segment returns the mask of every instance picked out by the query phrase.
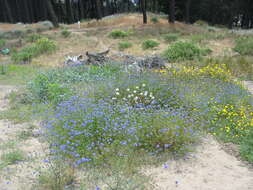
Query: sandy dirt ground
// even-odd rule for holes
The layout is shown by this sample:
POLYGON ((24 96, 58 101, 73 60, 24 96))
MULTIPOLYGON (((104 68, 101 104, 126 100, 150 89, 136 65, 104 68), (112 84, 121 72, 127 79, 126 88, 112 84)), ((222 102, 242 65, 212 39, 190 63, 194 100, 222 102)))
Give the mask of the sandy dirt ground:
MULTIPOLYGON (((13 122, 6 120, 0 120, 0 156, 6 153, 13 151, 17 149, 23 152, 25 156, 25 159, 14 164, 3 168, 0 172, 0 190, 32 190, 32 186, 36 183, 36 180, 39 170, 44 164, 43 160, 45 156, 45 146, 40 142, 39 138, 32 136, 25 140, 21 141, 17 140, 17 136, 20 132, 30 130, 31 123, 18 124, 14 124, 13 122), (7 142, 12 142, 16 144, 16 148, 9 148, 4 146, 7 142)), ((8 101, 6 97, 12 91, 17 89, 11 86, 6 86, 0 85, 0 111, 3 111, 8 108, 8 101)), ((0 166, 1 164, 1 158, 0 160, 0 166)))
POLYGON ((160 190, 253 190, 253 171, 245 164, 232 155, 227 153, 217 141, 212 137, 206 137, 203 141, 201 145, 198 146, 196 152, 193 153, 187 156, 187 158, 182 160, 171 160, 164 164, 163 166, 155 168, 150 168, 145 172, 149 175, 151 175, 154 180, 155 189, 160 190))
POLYGON ((253 81, 243 81, 243 83, 248 89, 251 93, 252 95, 253 93, 253 81))

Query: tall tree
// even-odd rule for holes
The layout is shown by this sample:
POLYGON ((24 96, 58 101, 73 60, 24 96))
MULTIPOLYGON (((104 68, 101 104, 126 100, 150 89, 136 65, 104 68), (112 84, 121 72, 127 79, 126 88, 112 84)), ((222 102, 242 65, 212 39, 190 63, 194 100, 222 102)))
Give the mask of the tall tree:
POLYGON ((98 20, 102 19, 102 15, 101 4, 100 0, 95 0, 96 14, 96 16, 97 20, 98 20))
POLYGON ((79 9, 79 13, 80 15, 79 16, 81 19, 84 18, 84 5, 83 0, 79 0, 78 3, 79 7, 78 5, 79 9))
POLYGON ((146 5, 147 5, 146 2, 147 4, 146 0, 141 0, 141 8, 143 16, 143 23, 146 24, 147 24, 147 16, 146 5))
POLYGON ((52 5, 51 0, 46 0, 46 7, 47 7, 50 18, 50 19, 56 28, 57 27, 59 26, 57 17, 54 10, 52 5))
POLYGON ((185 19, 186 23, 190 23, 190 12, 191 0, 186 0, 185 9, 185 19))
POLYGON ((169 0, 169 21, 170 23, 174 23, 175 21, 175 0, 169 0))
POLYGON ((4 0, 3 3, 4 3, 4 7, 6 12, 6 17, 8 20, 6 21, 13 23, 14 21, 11 10, 9 5, 8 0, 4 0))
POLYGON ((73 12, 72 5, 71 1, 72 2, 71 0, 66 0, 65 2, 66 6, 67 20, 68 23, 73 23, 74 21, 74 17, 73 12))

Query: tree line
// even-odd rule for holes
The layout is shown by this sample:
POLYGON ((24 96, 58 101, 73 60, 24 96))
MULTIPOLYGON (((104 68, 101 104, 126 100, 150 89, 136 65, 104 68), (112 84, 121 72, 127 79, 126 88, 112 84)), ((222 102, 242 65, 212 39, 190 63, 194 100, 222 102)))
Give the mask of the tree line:
POLYGON ((203 20, 212 25, 225 25, 229 27, 237 26, 243 28, 253 28, 253 0, 0 0, 0 22, 18 23, 16 22, 31 23, 45 20, 49 20, 53 22, 56 27, 60 23, 73 23, 85 19, 95 18, 99 20, 105 16, 119 13, 132 12, 142 12, 143 16, 143 22, 147 24, 147 11, 158 13, 164 13, 168 15, 168 21, 173 22, 176 20, 183 21, 187 23, 192 23, 198 20, 203 20))

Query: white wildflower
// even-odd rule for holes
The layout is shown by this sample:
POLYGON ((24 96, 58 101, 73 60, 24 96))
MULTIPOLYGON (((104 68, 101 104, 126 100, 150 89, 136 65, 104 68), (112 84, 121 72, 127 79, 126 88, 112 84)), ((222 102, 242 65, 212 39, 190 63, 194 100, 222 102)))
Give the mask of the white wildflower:
POLYGON ((138 92, 134 90, 133 93, 137 93, 138 92))
POLYGON ((139 86, 136 86, 136 89, 139 89, 139 86))
POLYGON ((119 91, 119 87, 118 89, 117 87, 115 91, 119 91))
POLYGON ((128 87, 127 91, 129 92, 130 90, 128 87))
POLYGON ((147 85, 143 83, 142 86, 143 87, 145 87, 147 85))
POLYGON ((118 92, 116 92, 116 95, 120 95, 120 93, 118 92))

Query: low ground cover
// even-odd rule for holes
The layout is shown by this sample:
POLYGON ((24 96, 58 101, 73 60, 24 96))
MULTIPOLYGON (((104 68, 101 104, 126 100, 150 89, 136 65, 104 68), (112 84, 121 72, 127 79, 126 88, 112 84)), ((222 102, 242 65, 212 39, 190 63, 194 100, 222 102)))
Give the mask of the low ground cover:
POLYGON ((51 40, 50 40, 47 38, 40 38, 42 39, 38 39, 36 42, 29 46, 25 47, 18 52, 13 54, 12 57, 13 62, 17 63, 24 62, 30 62, 32 58, 33 58, 45 53, 50 53, 54 52, 56 48, 56 44, 51 40))
MULTIPOLYGON (((46 113, 44 124, 44 133, 51 145, 51 152, 50 159, 57 157, 64 160, 70 168, 94 168, 104 166, 110 166, 112 172, 117 169, 111 166, 112 161, 121 160, 128 169, 128 172, 121 171, 123 176, 136 175, 136 171, 132 167, 139 163, 139 159, 132 159, 132 155, 140 155, 148 160, 149 155, 153 155, 157 158, 168 153, 175 157, 181 156, 192 150, 193 144, 197 142, 200 136, 207 133, 225 141, 239 144, 241 148, 241 155, 245 160, 252 161, 252 153, 250 137, 252 133, 253 116, 252 111, 253 102, 251 95, 240 83, 234 81, 234 77, 225 65, 210 62, 200 66, 193 67, 189 65, 180 67, 154 70, 146 70, 142 73, 136 72, 123 72, 125 66, 120 63, 111 63, 104 66, 68 67, 61 69, 55 69, 40 74, 29 84, 27 89, 34 103, 38 104, 45 103, 52 106, 46 113), (56 100, 51 99, 51 93, 56 97, 61 97, 56 100)), ((151 161, 146 161, 142 163, 147 165, 151 161)))

